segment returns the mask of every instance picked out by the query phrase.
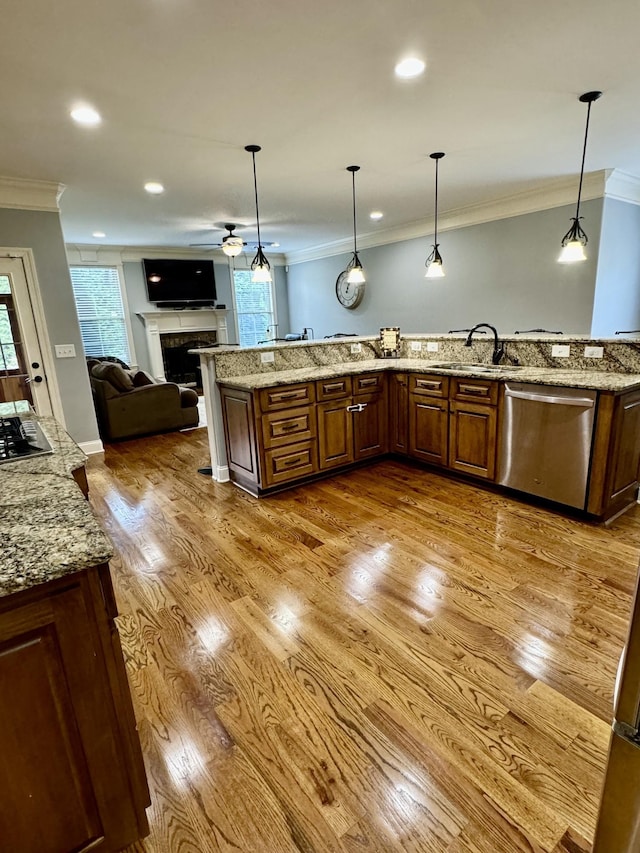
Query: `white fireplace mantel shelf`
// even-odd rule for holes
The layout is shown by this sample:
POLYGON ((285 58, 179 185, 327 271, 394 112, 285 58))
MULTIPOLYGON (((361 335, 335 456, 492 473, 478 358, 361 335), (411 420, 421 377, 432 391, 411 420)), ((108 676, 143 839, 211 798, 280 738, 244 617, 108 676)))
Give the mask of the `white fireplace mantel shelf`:
POLYGON ((226 309, 194 309, 174 310, 167 309, 147 312, 137 312, 144 325, 150 361, 151 373, 158 380, 165 381, 165 376, 160 337, 164 334, 190 332, 216 331, 217 341, 222 344, 228 343, 227 316, 230 312, 226 309))

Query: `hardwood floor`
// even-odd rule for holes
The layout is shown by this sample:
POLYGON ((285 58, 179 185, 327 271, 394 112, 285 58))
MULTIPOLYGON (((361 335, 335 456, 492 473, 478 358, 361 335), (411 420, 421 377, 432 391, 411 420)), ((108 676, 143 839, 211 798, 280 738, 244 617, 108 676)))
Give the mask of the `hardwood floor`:
POLYGON ((238 851, 249 853, 393 853, 397 851, 455 853, 578 853, 590 850, 607 748, 616 665, 626 635, 630 599, 640 551, 640 509, 634 508, 607 529, 532 506, 430 472, 389 461, 259 501, 229 484, 216 484, 196 472, 208 460, 205 429, 114 445, 88 470, 92 503, 118 551, 112 567, 120 614, 118 620, 152 794, 151 835, 127 853, 199 853, 238 851))

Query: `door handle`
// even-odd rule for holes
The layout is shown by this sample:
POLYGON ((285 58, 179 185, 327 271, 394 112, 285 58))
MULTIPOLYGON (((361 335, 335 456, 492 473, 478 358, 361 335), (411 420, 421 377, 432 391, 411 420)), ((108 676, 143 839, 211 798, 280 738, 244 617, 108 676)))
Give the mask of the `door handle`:
POLYGON ((40 383, 43 381, 43 377, 39 375, 37 375, 32 378, 28 377, 24 380, 26 384, 30 384, 31 382, 40 383))

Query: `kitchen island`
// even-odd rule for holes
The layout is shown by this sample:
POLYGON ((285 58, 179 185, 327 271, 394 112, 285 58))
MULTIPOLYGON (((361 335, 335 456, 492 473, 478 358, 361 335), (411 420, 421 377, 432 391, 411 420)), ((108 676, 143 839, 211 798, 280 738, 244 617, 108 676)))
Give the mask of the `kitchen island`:
POLYGON ((15 853, 54 853, 88 850, 113 853, 148 833, 145 808, 150 804, 146 779, 119 639, 114 620, 117 613, 108 565, 112 550, 83 493, 85 456, 53 418, 39 420, 54 453, 0 464, 0 791, 0 846, 15 853))
MULTIPOLYGON (((634 344, 615 342, 602 350, 603 359, 589 359, 576 355, 566 360, 552 357, 555 340, 519 339, 508 342, 504 365, 490 364, 488 341, 476 341, 470 349, 455 335, 432 341, 416 336, 404 342, 399 358, 379 358, 376 339, 365 338, 340 344, 310 345, 298 351, 273 348, 274 361, 253 369, 260 352, 219 353, 207 371, 216 373, 215 388, 209 387, 211 459, 218 458, 218 474, 226 468, 234 482, 257 496, 390 453, 491 483, 496 482, 500 446, 507 441, 503 429, 503 403, 506 383, 547 388, 590 389, 597 393, 597 415, 582 467, 588 469, 588 490, 576 507, 605 521, 635 502, 638 486, 637 472, 640 459, 640 361, 634 344)), ((573 342, 574 349, 591 352, 595 343, 582 339, 573 342)), ((535 472, 529 493, 545 495, 537 490, 535 472)))

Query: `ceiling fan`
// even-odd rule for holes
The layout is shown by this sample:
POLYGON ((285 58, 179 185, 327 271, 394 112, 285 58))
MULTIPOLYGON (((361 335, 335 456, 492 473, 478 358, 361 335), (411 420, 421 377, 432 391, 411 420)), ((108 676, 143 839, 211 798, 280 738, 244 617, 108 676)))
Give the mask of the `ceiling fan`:
MULTIPOLYGON (((224 227, 229 233, 223 237, 221 242, 212 242, 196 243, 188 244, 192 247, 203 247, 222 248, 224 254, 230 257, 234 257, 240 254, 246 246, 252 249, 258 249, 258 243, 248 243, 243 240, 241 236, 233 233, 238 226, 231 223, 225 223, 224 227)), ((278 243, 270 243, 266 242, 262 244, 262 248, 277 247, 278 243)))

